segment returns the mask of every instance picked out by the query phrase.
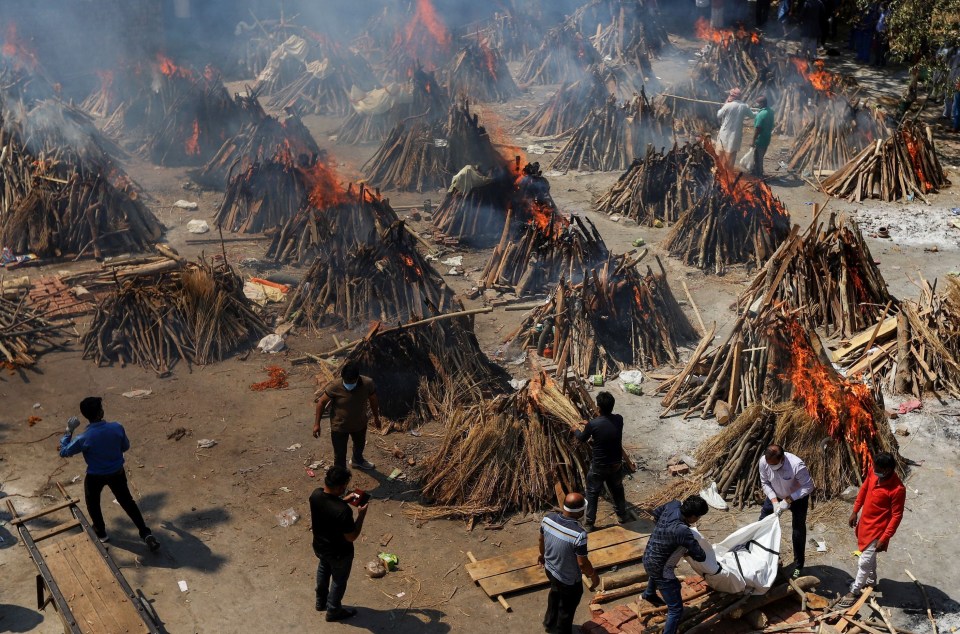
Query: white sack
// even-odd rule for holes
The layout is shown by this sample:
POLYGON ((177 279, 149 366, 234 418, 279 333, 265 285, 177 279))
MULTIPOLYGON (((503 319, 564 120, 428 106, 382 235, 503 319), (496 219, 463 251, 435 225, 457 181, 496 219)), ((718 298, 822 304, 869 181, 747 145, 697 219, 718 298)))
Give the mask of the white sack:
POLYGON ((694 529, 693 533, 707 554, 706 562, 695 562, 688 557, 689 562, 695 571, 702 575, 709 586, 714 590, 729 593, 765 594, 772 586, 778 570, 781 533, 779 517, 772 515, 764 519, 739 529, 717 544, 712 545, 694 529))

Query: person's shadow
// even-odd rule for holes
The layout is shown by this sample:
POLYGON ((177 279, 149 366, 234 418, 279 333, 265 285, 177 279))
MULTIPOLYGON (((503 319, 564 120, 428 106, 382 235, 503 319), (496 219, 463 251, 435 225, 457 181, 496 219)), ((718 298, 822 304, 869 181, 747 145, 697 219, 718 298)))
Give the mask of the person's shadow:
POLYGON ((0 632, 12 632, 16 633, 33 631, 38 625, 44 621, 44 615, 38 611, 16 605, 0 603, 0 632))
POLYGON ((433 609, 406 609, 378 610, 357 605, 357 615, 352 618, 340 622, 341 624, 374 632, 391 632, 391 634, 419 633, 432 634, 444 634, 451 631, 451 626, 441 621, 446 613, 433 609))

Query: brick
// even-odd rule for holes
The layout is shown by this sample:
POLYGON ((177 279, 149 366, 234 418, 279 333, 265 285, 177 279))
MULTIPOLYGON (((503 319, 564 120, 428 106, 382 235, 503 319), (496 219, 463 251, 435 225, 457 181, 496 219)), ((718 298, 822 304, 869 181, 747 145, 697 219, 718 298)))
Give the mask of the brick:
POLYGON ((621 626, 621 631, 625 634, 641 634, 645 631, 645 626, 639 619, 635 619, 626 623, 621 626))
POLYGON ((622 624, 636 618, 635 614, 624 606, 618 606, 617 608, 611 611, 604 612, 603 615, 604 620, 610 625, 618 628, 622 626, 622 624))
POLYGON ((685 464, 680 464, 676 465, 673 465, 668 468, 669 473, 673 476, 677 476, 684 475, 690 472, 689 467, 685 464))

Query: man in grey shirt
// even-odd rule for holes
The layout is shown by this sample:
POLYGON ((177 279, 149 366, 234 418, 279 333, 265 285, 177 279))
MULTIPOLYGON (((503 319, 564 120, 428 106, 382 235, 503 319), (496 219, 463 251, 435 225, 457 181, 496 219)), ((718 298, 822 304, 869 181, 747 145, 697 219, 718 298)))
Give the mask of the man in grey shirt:
POLYGON ((570 493, 564 498, 563 513, 549 513, 541 522, 539 544, 540 554, 537 562, 543 567, 550 583, 546 612, 543 623, 546 632, 558 634, 570 634, 576 610, 583 593, 583 586, 580 579, 581 572, 591 579, 591 590, 599 584, 599 577, 588 558, 587 533, 579 522, 587 508, 586 499, 580 493, 570 493))

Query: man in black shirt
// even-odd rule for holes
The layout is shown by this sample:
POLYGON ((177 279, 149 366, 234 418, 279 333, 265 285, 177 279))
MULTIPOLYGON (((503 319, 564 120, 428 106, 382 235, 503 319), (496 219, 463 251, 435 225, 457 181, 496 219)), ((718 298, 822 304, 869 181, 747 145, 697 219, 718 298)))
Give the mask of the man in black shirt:
POLYGON ((615 403, 614 395, 604 391, 597 394, 596 402, 601 416, 588 422, 582 430, 575 432, 577 439, 586 442, 592 438, 593 459, 587 476, 586 491, 587 506, 585 524, 586 530, 592 530, 596 519, 598 499, 604 484, 608 485, 612 495, 619 522, 624 523, 629 519, 626 513, 626 503, 623 485, 622 460, 623 452, 622 446, 623 417, 612 413, 615 403))
POLYGON ((357 613, 355 609, 342 607, 341 602, 345 592, 354 556, 353 542, 359 537, 367 510, 367 503, 359 507, 355 521, 348 502, 359 498, 353 493, 343 498, 352 475, 345 467, 333 466, 325 474, 324 488, 315 490, 309 498, 313 536, 313 549, 319 560, 317 572, 316 599, 316 611, 326 611, 325 621, 337 621, 352 617, 357 613))

